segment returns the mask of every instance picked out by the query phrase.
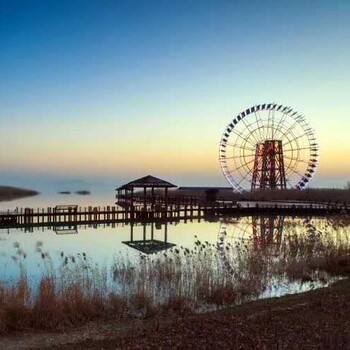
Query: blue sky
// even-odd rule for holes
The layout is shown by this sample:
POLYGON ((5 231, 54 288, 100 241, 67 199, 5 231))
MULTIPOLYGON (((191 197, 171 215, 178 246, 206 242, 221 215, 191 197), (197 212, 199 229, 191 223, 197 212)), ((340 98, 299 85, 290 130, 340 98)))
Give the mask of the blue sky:
POLYGON ((346 1, 124 1, 0 1, 0 132, 3 143, 0 159, 2 183, 19 185, 29 178, 33 184, 51 180, 77 178, 118 183, 123 180, 152 173, 179 184, 226 185, 219 167, 217 150, 222 131, 233 116, 242 110, 257 103, 273 101, 291 106, 306 115, 308 121, 315 129, 322 148, 319 167, 314 186, 340 186, 348 180, 350 144, 348 134, 350 108, 348 103, 350 74, 350 3, 346 1))

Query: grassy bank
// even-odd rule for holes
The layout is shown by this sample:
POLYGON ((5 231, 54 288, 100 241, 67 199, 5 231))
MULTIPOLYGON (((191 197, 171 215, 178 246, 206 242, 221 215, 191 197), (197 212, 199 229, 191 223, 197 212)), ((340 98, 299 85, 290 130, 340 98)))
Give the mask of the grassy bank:
POLYGON ((0 186, 0 201, 8 201, 20 198, 38 195, 40 193, 39 192, 32 190, 25 189, 14 187, 4 186, 0 186))

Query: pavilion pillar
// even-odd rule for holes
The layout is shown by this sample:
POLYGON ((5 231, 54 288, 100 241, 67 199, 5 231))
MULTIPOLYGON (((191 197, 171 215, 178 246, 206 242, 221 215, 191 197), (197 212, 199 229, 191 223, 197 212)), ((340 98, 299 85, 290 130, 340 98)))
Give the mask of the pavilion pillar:
POLYGON ((168 202, 168 189, 169 188, 165 187, 165 204, 167 210, 168 202))
POLYGON ((155 198, 154 191, 154 187, 152 187, 152 206, 156 205, 155 204, 155 198))
POLYGON ((143 195, 144 199, 143 197, 143 203, 144 211, 146 211, 146 186, 144 186, 144 191, 143 195))

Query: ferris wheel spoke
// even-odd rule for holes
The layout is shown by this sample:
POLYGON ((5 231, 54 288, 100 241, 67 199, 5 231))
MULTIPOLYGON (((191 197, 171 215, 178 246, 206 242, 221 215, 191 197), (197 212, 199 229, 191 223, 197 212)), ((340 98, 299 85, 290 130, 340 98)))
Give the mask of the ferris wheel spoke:
POLYGON ((297 171, 291 168, 289 170, 298 175, 302 178, 303 177, 305 176, 301 174, 297 171))
POLYGON ((266 136, 265 132, 266 126, 265 124, 264 126, 263 119, 261 116, 260 111, 256 111, 256 112, 258 115, 260 119, 259 119, 261 123, 261 131, 262 137, 261 135, 261 140, 266 140, 266 136))
MULTIPOLYGON (((292 117, 289 117, 293 119, 290 123, 292 124, 288 125, 284 125, 288 116, 290 116, 289 113, 292 110, 287 110, 282 117, 279 124, 278 123, 279 132, 278 137, 280 138, 284 137, 293 130, 296 126, 300 124, 300 122, 296 119, 292 117)), ((296 112, 292 114, 294 115, 296 112)))
MULTIPOLYGON (((287 134, 292 132, 295 127, 301 123, 297 120, 295 120, 293 124, 281 134, 281 137, 286 137, 287 134)), ((303 134, 306 135, 306 134, 307 133, 303 134)))
POLYGON ((252 161, 246 162, 243 164, 242 164, 236 168, 229 172, 231 173, 237 170, 239 170, 244 167, 250 164, 256 160, 254 159, 250 160, 252 161))
POLYGON ((292 144, 292 142, 294 142, 299 139, 307 135, 306 134, 305 132, 304 134, 300 135, 297 137, 296 137, 292 140, 286 143, 285 145, 292 144))
POLYGON ((245 169, 248 171, 250 171, 250 167, 249 165, 254 162, 255 164, 255 156, 252 156, 251 160, 248 160, 244 157, 243 159, 245 167, 246 165, 245 169))
POLYGON ((226 144, 234 148, 237 148, 245 150, 255 151, 255 148, 245 147, 242 146, 237 144, 228 143, 226 144))
POLYGON ((256 111, 254 111, 255 119, 256 119, 256 123, 258 127, 258 129, 257 129, 259 133, 260 139, 262 140, 263 138, 261 133, 261 129, 260 122, 262 120, 259 119, 256 111))
POLYGON ((241 134, 237 133, 233 128, 231 131, 232 132, 237 136, 243 140, 247 142, 252 146, 255 147, 255 143, 254 145, 251 141, 248 140, 250 139, 244 138, 241 134))
POLYGON ((243 117, 242 121, 248 131, 252 138, 254 138, 255 142, 257 143, 259 142, 254 135, 254 131, 256 130, 252 131, 250 128, 251 124, 247 124, 244 118, 243 117))
POLYGON ((284 154, 286 152, 294 151, 309 150, 312 148, 308 147, 302 147, 300 148, 296 148, 292 149, 294 148, 287 149, 283 149, 284 154))
POLYGON ((272 111, 268 110, 268 115, 266 133, 265 140, 268 140, 269 139, 270 123, 270 112, 272 111))
POLYGON ((264 136, 262 135, 261 130, 265 129, 262 127, 256 119, 254 122, 248 124, 247 127, 253 127, 250 134, 255 140, 256 144, 260 143, 264 140, 264 136))
MULTIPOLYGON (((287 115, 284 111, 283 114, 276 127, 276 129, 279 133, 280 135, 281 133, 281 127, 283 124, 287 115)), ((276 138, 276 135, 275 136, 276 138)))
POLYGON ((242 155, 234 156, 222 157, 219 159, 235 159, 239 158, 250 157, 254 156, 254 154, 251 154, 247 155, 242 155))
POLYGON ((272 136, 271 138, 273 141, 274 137, 274 123, 275 115, 275 111, 273 108, 272 112, 272 116, 271 131, 272 136))
POLYGON ((249 173, 248 171, 245 176, 238 182, 238 186, 240 186, 243 181, 247 179, 249 175, 251 175, 250 171, 249 173))
POLYGON ((254 167, 252 171, 247 171, 246 175, 244 176, 243 177, 238 183, 239 187, 243 181, 247 179, 247 177, 256 171, 257 171, 257 170, 259 166, 260 165, 258 165, 254 167))
POLYGON ((290 139, 291 138, 287 136, 286 137, 289 143, 290 142, 291 142, 290 146, 292 149, 292 151, 290 152, 285 152, 288 154, 292 157, 296 157, 300 158, 301 151, 298 149, 302 148, 303 144, 301 145, 299 144, 299 140, 297 140, 295 135, 292 132, 291 136, 294 138, 290 139))
POLYGON ((309 164, 309 162, 301 159, 295 158, 284 156, 282 157, 285 159, 290 159, 291 161, 295 161, 304 163, 309 164))

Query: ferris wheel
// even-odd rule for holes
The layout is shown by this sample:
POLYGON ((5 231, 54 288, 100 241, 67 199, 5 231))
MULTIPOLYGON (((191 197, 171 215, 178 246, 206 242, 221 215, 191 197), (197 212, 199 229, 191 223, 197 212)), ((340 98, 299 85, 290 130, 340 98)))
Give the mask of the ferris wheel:
POLYGON ((303 189, 307 187, 315 172, 318 162, 318 152, 319 148, 313 130, 307 123, 304 116, 295 111, 291 107, 287 107, 273 103, 255 105, 238 114, 227 126, 220 141, 219 154, 220 165, 224 175, 232 187, 238 191, 262 189, 281 189, 292 188, 303 189))

